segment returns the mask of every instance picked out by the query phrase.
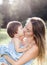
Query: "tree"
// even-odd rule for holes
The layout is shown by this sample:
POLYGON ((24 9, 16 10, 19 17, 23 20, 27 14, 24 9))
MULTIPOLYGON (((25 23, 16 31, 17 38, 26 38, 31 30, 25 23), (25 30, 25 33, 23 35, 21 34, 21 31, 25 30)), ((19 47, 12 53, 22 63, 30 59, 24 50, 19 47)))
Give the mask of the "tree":
POLYGON ((2 26, 4 29, 9 21, 10 17, 10 10, 9 5, 10 7, 9 2, 9 0, 3 0, 3 3, 1 7, 2 7, 1 13, 4 15, 3 20, 3 24, 2 26))
POLYGON ((0 12, 0 28, 1 28, 3 21, 3 16, 0 12))

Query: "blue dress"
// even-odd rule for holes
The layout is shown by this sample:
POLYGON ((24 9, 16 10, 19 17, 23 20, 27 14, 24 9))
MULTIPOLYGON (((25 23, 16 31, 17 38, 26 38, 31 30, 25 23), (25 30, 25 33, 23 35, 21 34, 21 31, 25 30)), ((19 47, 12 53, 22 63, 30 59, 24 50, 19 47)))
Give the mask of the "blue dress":
MULTIPOLYGON (((20 53, 15 50, 14 43, 12 41, 7 45, 9 46, 0 46, 0 54, 6 54, 10 56, 13 60, 17 60, 25 53, 21 53, 20 51, 20 53)), ((8 64, 8 65, 12 65, 3 57, 0 57, 0 62, 4 62, 8 64)), ((30 61, 22 65, 31 65, 31 64, 33 60, 30 60, 30 61)), ((22 45, 21 47, 23 47, 22 45)))

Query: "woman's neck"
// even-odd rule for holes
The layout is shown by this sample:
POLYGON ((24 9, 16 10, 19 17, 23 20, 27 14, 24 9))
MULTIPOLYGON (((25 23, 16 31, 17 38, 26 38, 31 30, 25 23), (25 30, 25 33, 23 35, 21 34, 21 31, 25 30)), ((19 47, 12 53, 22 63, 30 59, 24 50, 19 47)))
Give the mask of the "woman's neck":
POLYGON ((29 36, 28 38, 27 36, 29 43, 33 43, 34 41, 34 37, 33 36, 29 36))

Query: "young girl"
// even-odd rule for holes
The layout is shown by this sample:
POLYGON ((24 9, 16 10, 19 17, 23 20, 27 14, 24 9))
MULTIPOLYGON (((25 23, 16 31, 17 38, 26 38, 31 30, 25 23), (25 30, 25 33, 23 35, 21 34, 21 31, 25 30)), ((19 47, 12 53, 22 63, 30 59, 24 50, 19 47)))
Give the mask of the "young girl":
MULTIPOLYGON (((20 37, 24 35, 22 25, 20 22, 15 21, 13 22, 8 23, 7 27, 7 31, 8 35, 13 39, 11 41, 13 42, 15 46, 15 50, 18 52, 24 52, 28 50, 31 46, 27 44, 25 44, 23 48, 19 47, 24 45, 21 43, 20 37)), ((26 42, 26 39, 25 40, 26 42)))
MULTIPOLYGON (((11 41, 8 46, 8 48, 4 47, 0 47, 3 49, 1 49, 2 53, 1 51, 0 54, 3 54, 1 55, 5 54, 9 55, 12 59, 16 60, 19 59, 20 56, 23 55, 24 51, 25 53, 30 47, 31 49, 31 44, 27 44, 27 43, 23 45, 20 39, 21 36, 23 36, 23 31, 22 24, 20 22, 16 21, 11 21, 13 22, 8 23, 7 28, 7 32, 10 37, 11 37, 11 41), (19 53, 20 52, 22 53, 19 53)), ((3 59, 3 63, 4 62, 4 58, 3 58, 0 58, 0 63, 2 60, 3 59)))

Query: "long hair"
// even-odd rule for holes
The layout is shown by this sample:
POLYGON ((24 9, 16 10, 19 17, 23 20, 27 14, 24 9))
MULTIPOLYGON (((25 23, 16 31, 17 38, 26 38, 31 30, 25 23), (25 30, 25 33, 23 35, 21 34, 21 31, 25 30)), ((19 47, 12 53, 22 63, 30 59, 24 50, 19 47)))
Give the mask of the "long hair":
POLYGON ((44 59, 45 55, 45 30, 46 26, 45 28, 45 23, 41 18, 37 17, 34 17, 30 18, 30 21, 32 25, 33 29, 34 38, 37 46, 38 46, 39 51, 38 56, 39 61, 42 61, 44 59))

